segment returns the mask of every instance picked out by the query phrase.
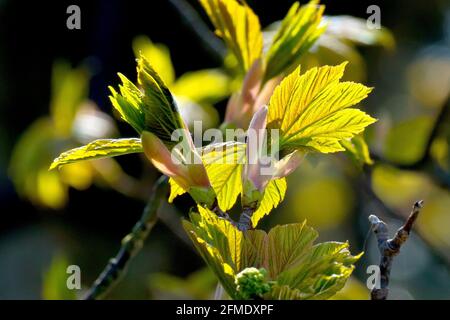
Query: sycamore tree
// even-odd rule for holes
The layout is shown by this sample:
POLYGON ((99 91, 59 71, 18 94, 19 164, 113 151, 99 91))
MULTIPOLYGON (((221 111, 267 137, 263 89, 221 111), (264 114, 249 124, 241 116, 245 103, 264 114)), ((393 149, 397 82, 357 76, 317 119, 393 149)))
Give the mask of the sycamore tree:
MULTIPOLYGON (((327 32, 327 25, 335 22, 323 18, 324 6, 314 0, 305 5, 293 4, 283 20, 263 31, 257 16, 243 0, 199 0, 219 36, 228 48, 226 63, 237 86, 229 98, 224 122, 210 133, 208 139, 198 138, 180 111, 183 101, 173 76, 162 75, 155 54, 138 52, 136 82, 119 73, 120 85, 110 87, 110 99, 116 113, 136 131, 136 137, 113 139, 100 139, 63 153, 52 162, 50 170, 83 161, 107 158, 133 153, 144 153, 149 162, 162 173, 141 218, 128 236, 123 239, 121 250, 110 262, 88 293, 89 300, 102 297, 121 275, 129 259, 136 254, 156 221, 156 210, 166 196, 166 185, 170 186, 169 202, 186 193, 195 201, 196 207, 188 209, 189 217, 181 222, 199 254, 217 277, 228 297, 235 299, 323 299, 331 297, 344 286, 361 254, 351 254, 348 243, 332 242, 314 243, 319 234, 304 222, 276 226, 267 232, 258 228, 259 222, 283 201, 287 188, 286 177, 302 164, 303 159, 310 153, 335 153, 344 151, 361 163, 371 163, 362 132, 377 120, 355 106, 369 95, 372 89, 360 83, 341 81, 348 63, 310 67, 306 60, 318 48, 326 47, 328 42, 320 41, 322 36, 340 41, 352 49, 351 41, 346 41, 347 34, 327 32), (230 217, 231 210, 241 213, 237 219, 230 217)), ((205 92, 215 88, 205 82, 205 92)))

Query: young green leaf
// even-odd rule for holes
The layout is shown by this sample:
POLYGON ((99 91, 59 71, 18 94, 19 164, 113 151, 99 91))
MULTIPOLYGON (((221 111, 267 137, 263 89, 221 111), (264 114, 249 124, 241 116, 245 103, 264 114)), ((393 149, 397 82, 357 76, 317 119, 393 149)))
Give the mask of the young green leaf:
POLYGON ((191 213, 191 222, 184 221, 183 225, 205 261, 215 273, 229 295, 235 299, 240 297, 235 284, 232 279, 243 270, 247 268, 263 268, 268 271, 269 280, 273 284, 270 291, 264 297, 270 299, 309 299, 328 298, 340 289, 353 271, 353 265, 361 256, 352 256, 349 251, 347 243, 329 242, 313 245, 314 240, 318 237, 317 232, 303 223, 278 226, 272 229, 268 234, 260 230, 249 230, 244 233, 240 231, 226 219, 220 218, 212 212, 199 206, 199 214, 191 213))
MULTIPOLYGON (((235 203, 238 196, 242 191, 241 175, 243 164, 243 159, 245 156, 245 144, 232 142, 227 142, 223 143, 218 143, 207 146, 202 149, 202 162, 204 163, 209 180, 216 194, 219 208, 224 211, 231 209, 235 203)), ((171 193, 169 197, 169 202, 172 202, 175 197, 182 194, 186 191, 171 178, 171 193)))
POLYGON ((148 37, 142 35, 133 39, 133 50, 136 58, 139 59, 141 55, 151 62, 157 72, 166 85, 170 87, 174 83, 175 79, 175 71, 172 63, 169 49, 165 45, 157 43, 153 43, 148 37))
POLYGON ((363 136, 362 135, 358 135, 349 140, 342 140, 341 145, 345 148, 346 152, 357 164, 361 166, 365 164, 372 165, 373 161, 370 156, 369 148, 363 136))
POLYGON ((221 210, 226 211, 232 208, 235 203, 238 196, 242 191, 241 176, 245 153, 245 145, 240 143, 229 142, 222 144, 214 144, 203 149, 202 159, 205 164, 208 176, 215 191, 217 196, 218 205, 221 210))
POLYGON ((372 89, 361 84, 350 82, 338 82, 343 74, 346 63, 334 67, 328 66, 311 69, 304 74, 300 76, 300 67, 284 79, 276 89, 270 101, 267 128, 272 129, 280 129, 280 149, 299 149, 304 148, 325 153, 341 151, 345 150, 340 143, 343 139, 348 139, 363 131, 365 127, 375 122, 376 120, 358 109, 347 108, 365 99, 372 89))
POLYGON ((243 75, 247 72, 255 60, 261 56, 262 52, 263 39, 259 19, 246 3, 241 4, 236 0, 199 0, 205 10, 216 30, 216 34, 223 39, 229 49, 236 59, 243 75))
POLYGON ((316 245, 302 257, 302 263, 292 268, 281 273, 277 279, 278 285, 288 285, 290 288, 299 290, 302 294, 302 299, 326 299, 330 297, 343 287, 346 281, 351 274, 354 268, 354 263, 360 258, 361 254, 353 257, 348 250, 348 243, 332 242, 324 242, 316 245))
POLYGON ((304 53, 309 49, 324 31, 326 27, 320 26, 321 19, 324 9, 324 5, 318 5, 319 0, 314 0, 305 5, 300 7, 298 2, 294 3, 283 20, 273 40, 266 57, 267 63, 266 72, 264 78, 264 82, 284 72, 290 72, 293 66, 298 65, 299 61, 304 53))
POLYGON ((181 117, 179 110, 171 93, 159 76, 145 57, 141 56, 138 60, 138 65, 137 69, 138 75, 138 84, 142 87, 143 94, 141 98, 144 106, 143 112, 145 119, 145 129, 153 133, 167 146, 171 149, 177 142, 172 140, 172 135, 175 130, 180 129, 187 129, 181 117))
POLYGON ((260 204, 256 211, 253 214, 251 219, 253 227, 256 228, 259 222, 264 216, 268 214, 282 202, 284 198, 287 188, 287 183, 285 178, 280 178, 282 179, 271 180, 266 187, 260 204))
POLYGON ((169 198, 167 202, 172 203, 175 198, 186 193, 186 192, 187 191, 177 184, 173 178, 169 178, 170 192, 169 198))
POLYGON ((144 105, 142 101, 142 94, 138 88, 128 79, 123 75, 119 73, 119 76, 122 82, 122 85, 119 85, 119 93, 111 86, 109 86, 109 91, 110 89, 112 95, 109 97, 112 104, 114 108, 119 114, 122 120, 130 124, 140 135, 145 128, 145 124, 144 105))
POLYGON ((60 167, 64 165, 81 161, 108 158, 126 154, 143 152, 141 140, 137 138, 124 138, 122 139, 104 139, 96 140, 84 146, 69 150, 63 153, 53 161, 50 167, 50 170, 60 167))

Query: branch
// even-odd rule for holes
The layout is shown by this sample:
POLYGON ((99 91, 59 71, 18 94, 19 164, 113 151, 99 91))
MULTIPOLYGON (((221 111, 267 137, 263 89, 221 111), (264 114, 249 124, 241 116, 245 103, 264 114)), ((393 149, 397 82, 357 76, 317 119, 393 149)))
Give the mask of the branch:
POLYGON ((185 0, 169 0, 170 4, 174 7, 180 16, 184 21, 185 25, 192 30, 199 40, 203 45, 211 56, 218 61, 223 62, 226 54, 226 50, 222 42, 218 39, 201 18, 195 9, 185 0))
POLYGON ((396 234, 393 239, 388 239, 388 231, 386 223, 384 222, 374 215, 369 216, 369 220, 372 225, 373 230, 377 238, 379 251, 381 255, 380 268, 380 288, 372 288, 371 297, 372 300, 386 300, 389 292, 389 287, 390 273, 394 256, 399 254, 401 246, 406 242, 409 237, 410 233, 419 213, 420 209, 424 206, 422 200, 415 203, 412 211, 410 215, 403 226, 398 229, 396 234))
POLYGON ((123 238, 120 250, 115 257, 110 260, 108 264, 92 286, 84 299, 89 300, 100 299, 117 283, 126 270, 129 263, 132 259, 141 249, 145 240, 155 224, 158 218, 157 213, 159 206, 167 191, 167 177, 163 176, 156 182, 151 196, 145 208, 141 217, 128 235, 123 238))

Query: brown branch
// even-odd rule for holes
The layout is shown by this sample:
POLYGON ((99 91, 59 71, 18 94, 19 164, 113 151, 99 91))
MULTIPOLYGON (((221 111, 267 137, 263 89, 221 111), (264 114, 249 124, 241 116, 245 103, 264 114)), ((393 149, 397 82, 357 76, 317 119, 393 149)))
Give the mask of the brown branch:
POLYGON ((389 290, 390 271, 392 266, 393 258, 400 253, 401 246, 406 242, 409 237, 410 233, 420 211, 423 206, 423 201, 421 200, 414 204, 410 215, 403 226, 398 229, 393 239, 388 239, 388 229, 386 223, 384 222, 374 215, 369 216, 369 220, 372 225, 372 228, 377 238, 378 246, 381 255, 380 268, 380 284, 378 288, 376 287, 372 289, 371 296, 371 300, 386 300, 388 296, 389 290))

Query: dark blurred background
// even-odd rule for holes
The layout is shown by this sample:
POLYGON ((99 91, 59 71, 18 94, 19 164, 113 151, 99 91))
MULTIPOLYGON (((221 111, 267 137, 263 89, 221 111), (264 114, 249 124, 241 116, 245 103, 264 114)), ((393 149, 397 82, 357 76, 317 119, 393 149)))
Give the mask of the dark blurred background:
MULTIPOLYGON (((82 282, 84 290, 93 282, 108 260, 118 249, 121 239, 131 228, 140 215, 144 203, 103 186, 93 185, 82 191, 70 188, 67 204, 57 210, 34 204, 17 194, 9 173, 11 153, 20 136, 34 120, 48 113, 51 96, 52 68, 55 61, 63 59, 74 67, 85 65, 90 69, 89 98, 105 113, 112 115, 107 86, 118 84, 117 71, 135 79, 135 62, 132 47, 133 37, 146 34, 153 42, 165 44, 169 49, 177 76, 192 70, 220 67, 222 62, 211 54, 189 25, 184 15, 169 0, 135 1, 34 1, 0 0, 0 299, 37 299, 49 297, 43 294, 50 271, 58 269, 58 261, 79 265, 82 271, 82 282), (82 30, 67 30, 66 25, 66 9, 72 3, 81 7, 82 30)), ((399 170, 394 167, 378 165, 373 168, 371 186, 375 195, 363 191, 358 177, 364 173, 342 166, 341 161, 332 157, 313 157, 290 180, 287 198, 281 207, 264 220, 263 227, 267 228, 277 223, 298 221, 307 218, 310 224, 321 232, 321 240, 349 240, 354 253, 362 251, 365 237, 369 229, 366 216, 374 212, 389 221, 392 228, 399 225, 415 200, 425 198, 426 208, 421 221, 420 236, 414 235, 394 264, 392 298, 450 299, 450 208, 449 186, 435 181, 432 175, 420 170, 399 170), (395 217, 390 210, 400 213, 395 217)), ((396 40, 396 48, 390 51, 377 47, 358 48, 366 62, 366 83, 376 89, 363 106, 380 120, 368 134, 370 147, 387 158, 404 160, 403 148, 419 150, 405 161, 420 157, 422 140, 426 139, 432 125, 411 123, 407 121, 423 121, 432 124, 445 101, 445 92, 450 86, 450 2, 442 0, 416 1, 324 1, 327 15, 351 15, 367 19, 366 8, 374 3, 381 7, 381 24, 391 30, 396 40), (423 127, 423 138, 417 131, 423 127)), ((132 264, 124 280, 108 297, 117 299, 181 297, 198 298, 212 287, 213 280, 197 284, 195 277, 185 278, 203 267, 203 262, 192 249, 180 229, 179 220, 192 203, 184 196, 176 201, 174 206, 165 205, 160 212, 165 221, 157 224, 141 253, 132 264)), ((358 263, 355 276, 341 298, 367 299, 365 268, 370 264, 377 263, 378 255, 372 239, 369 243, 364 258, 358 263)), ((263 27, 283 17, 293 1, 249 1, 249 4, 259 16, 263 27)), ((118 159, 127 174, 136 177, 145 176, 149 182, 144 192, 148 194, 156 173, 145 166, 137 154, 118 159)), ((448 136, 435 148, 448 165, 448 136)), ((136 135, 126 124, 117 122, 120 135, 126 137, 136 135)), ((208 21, 197 1, 188 0, 189 4, 208 21)), ((222 117, 225 105, 224 101, 215 105, 222 117)), ((201 278, 212 279, 207 271, 201 278)))

